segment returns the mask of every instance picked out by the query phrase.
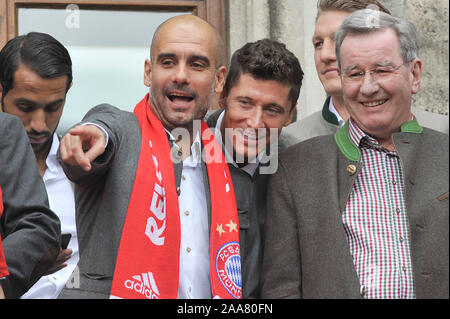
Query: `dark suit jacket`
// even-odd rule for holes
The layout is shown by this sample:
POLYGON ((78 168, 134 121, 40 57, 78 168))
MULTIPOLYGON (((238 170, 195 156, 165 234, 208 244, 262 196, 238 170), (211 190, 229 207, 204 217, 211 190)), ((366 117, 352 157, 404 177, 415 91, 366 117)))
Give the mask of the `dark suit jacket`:
MULTIPOLYGON (((260 174, 260 168, 258 168, 253 176, 229 163, 228 165, 233 183, 238 211, 240 230, 239 237, 240 237, 242 272, 242 294, 243 298, 260 298, 260 279, 262 259, 262 240, 261 233, 264 226, 266 211, 265 201, 266 195, 266 188, 269 174, 260 174)), ((215 128, 218 119, 223 110, 208 113, 207 123, 211 128, 215 128)), ((297 142, 293 137, 284 135, 279 143, 279 149, 281 150, 292 144, 297 142)))
MULTIPOLYGON (((279 171, 271 177, 268 193, 268 210, 262 282, 262 296, 266 298, 361 298, 359 280, 354 267, 341 217, 354 182, 360 171, 361 165, 357 146, 348 142, 348 134, 343 134, 345 127, 335 135, 317 137, 293 146, 280 155, 279 171), (347 171, 348 165, 355 165, 358 171, 352 176, 347 171)), ((404 125, 403 133, 394 134, 394 142, 403 165, 405 192, 409 218, 411 251, 417 298, 449 298, 449 222, 448 135, 424 128, 422 133, 414 127, 404 125)))
POLYGON ((0 185, 3 195, 4 212, 0 221, 0 231, 5 255, 10 275, 0 282, 7 298, 18 298, 30 288, 48 269, 54 261, 59 250, 60 224, 58 217, 49 209, 47 194, 37 166, 35 156, 32 150, 27 136, 20 120, 10 115, 0 112, 0 162, 2 166, 0 170, 0 185))
MULTIPOLYGON (((75 188, 76 215, 77 231, 79 242, 80 259, 75 274, 79 277, 79 287, 65 287, 58 298, 109 298, 122 231, 135 178, 141 145, 141 129, 137 118, 133 113, 120 110, 110 105, 102 104, 91 109, 86 115, 82 121, 100 124, 107 132, 109 136, 109 142, 104 153, 94 161, 90 172, 85 172, 79 168, 68 165, 60 160, 62 166, 69 179, 76 183, 75 188)), ((210 193, 206 166, 202 164, 205 189, 207 201, 208 213, 210 217, 210 193)))

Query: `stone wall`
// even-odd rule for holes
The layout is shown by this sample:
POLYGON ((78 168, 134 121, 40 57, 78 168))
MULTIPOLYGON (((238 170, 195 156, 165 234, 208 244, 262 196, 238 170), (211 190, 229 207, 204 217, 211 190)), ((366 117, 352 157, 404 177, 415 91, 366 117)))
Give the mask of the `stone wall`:
POLYGON ((421 46, 420 57, 423 62, 423 78, 420 91, 414 98, 414 104, 426 110, 447 115, 449 111, 449 7, 449 2, 446 0, 385 0, 383 1, 392 11, 393 15, 405 18, 415 24, 418 33, 421 46))
MULTIPOLYGON (((298 104, 298 118, 302 118, 321 108, 325 98, 325 94, 316 74, 313 57, 313 49, 311 41, 314 30, 316 12, 316 0, 228 0, 228 13, 229 51, 233 52, 247 42, 265 38, 271 38, 285 43, 289 49, 297 55, 305 73, 305 78, 298 104)), ((416 25, 421 43, 421 57, 423 61, 424 71, 421 90, 414 98, 414 105, 432 112, 448 115, 449 107, 449 16, 449 2, 445 0, 382 0, 394 15, 406 18, 416 25)))

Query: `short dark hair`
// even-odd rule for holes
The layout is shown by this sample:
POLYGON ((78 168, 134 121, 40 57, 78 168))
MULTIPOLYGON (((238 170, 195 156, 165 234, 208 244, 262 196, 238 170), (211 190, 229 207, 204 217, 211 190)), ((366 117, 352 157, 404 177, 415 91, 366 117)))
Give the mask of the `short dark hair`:
POLYGON ((66 48, 57 40, 48 34, 36 32, 30 32, 30 33, 16 37, 9 41, 7 43, 0 52, 0 82, 3 88, 3 98, 9 90, 13 88, 14 80, 14 75, 18 68, 22 65, 37 73, 40 77, 48 79, 55 78, 62 76, 67 76, 67 91, 72 83, 72 62, 69 54, 66 48))
POLYGON ((289 99, 292 104, 291 111, 295 106, 299 96, 304 74, 299 61, 295 55, 286 48, 285 44, 269 39, 263 39, 258 41, 246 44, 232 55, 229 69, 222 94, 222 98, 226 98, 231 90, 238 82, 242 74, 249 74, 256 79, 269 80, 274 80, 291 87, 289 94, 289 99))

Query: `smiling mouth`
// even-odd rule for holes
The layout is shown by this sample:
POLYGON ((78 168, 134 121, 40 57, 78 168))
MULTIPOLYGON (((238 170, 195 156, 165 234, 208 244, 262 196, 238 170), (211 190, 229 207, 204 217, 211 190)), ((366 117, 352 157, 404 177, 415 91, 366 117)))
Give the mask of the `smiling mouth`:
POLYGON ((194 97, 190 95, 181 93, 170 93, 166 95, 170 101, 175 104, 184 104, 189 103, 194 100, 194 97))
POLYGON ((267 136, 265 130, 259 130, 261 129, 255 130, 251 129, 247 129, 242 132, 242 136, 245 144, 249 146, 253 145, 255 147, 260 144, 265 146, 267 136))
POLYGON ((382 100, 370 102, 362 102, 363 105, 367 107, 375 107, 383 104, 387 102, 389 100, 387 99, 383 100, 382 100))
POLYGON ((325 74, 331 73, 332 72, 336 72, 337 74, 338 70, 339 69, 326 69, 324 73, 325 74))

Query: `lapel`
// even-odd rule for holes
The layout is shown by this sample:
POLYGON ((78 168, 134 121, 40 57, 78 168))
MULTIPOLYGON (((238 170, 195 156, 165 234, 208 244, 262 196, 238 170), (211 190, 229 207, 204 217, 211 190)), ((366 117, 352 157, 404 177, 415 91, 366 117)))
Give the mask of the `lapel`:
POLYGON ((322 115, 325 121, 336 126, 340 125, 339 124, 339 122, 335 114, 334 114, 329 110, 329 106, 331 98, 332 97, 328 96, 323 106, 322 111, 322 115))
POLYGON ((218 109, 220 110, 216 110, 208 111, 205 117, 205 120, 208 126, 213 129, 215 128, 217 121, 221 114, 224 110, 222 109, 218 109))
POLYGON ((350 137, 348 129, 349 125, 348 120, 345 125, 339 131, 335 133, 334 138, 339 149, 338 160, 338 174, 339 206, 341 214, 343 213, 350 193, 352 189, 353 184, 361 170, 362 166, 361 161, 361 150, 353 142, 350 137))

